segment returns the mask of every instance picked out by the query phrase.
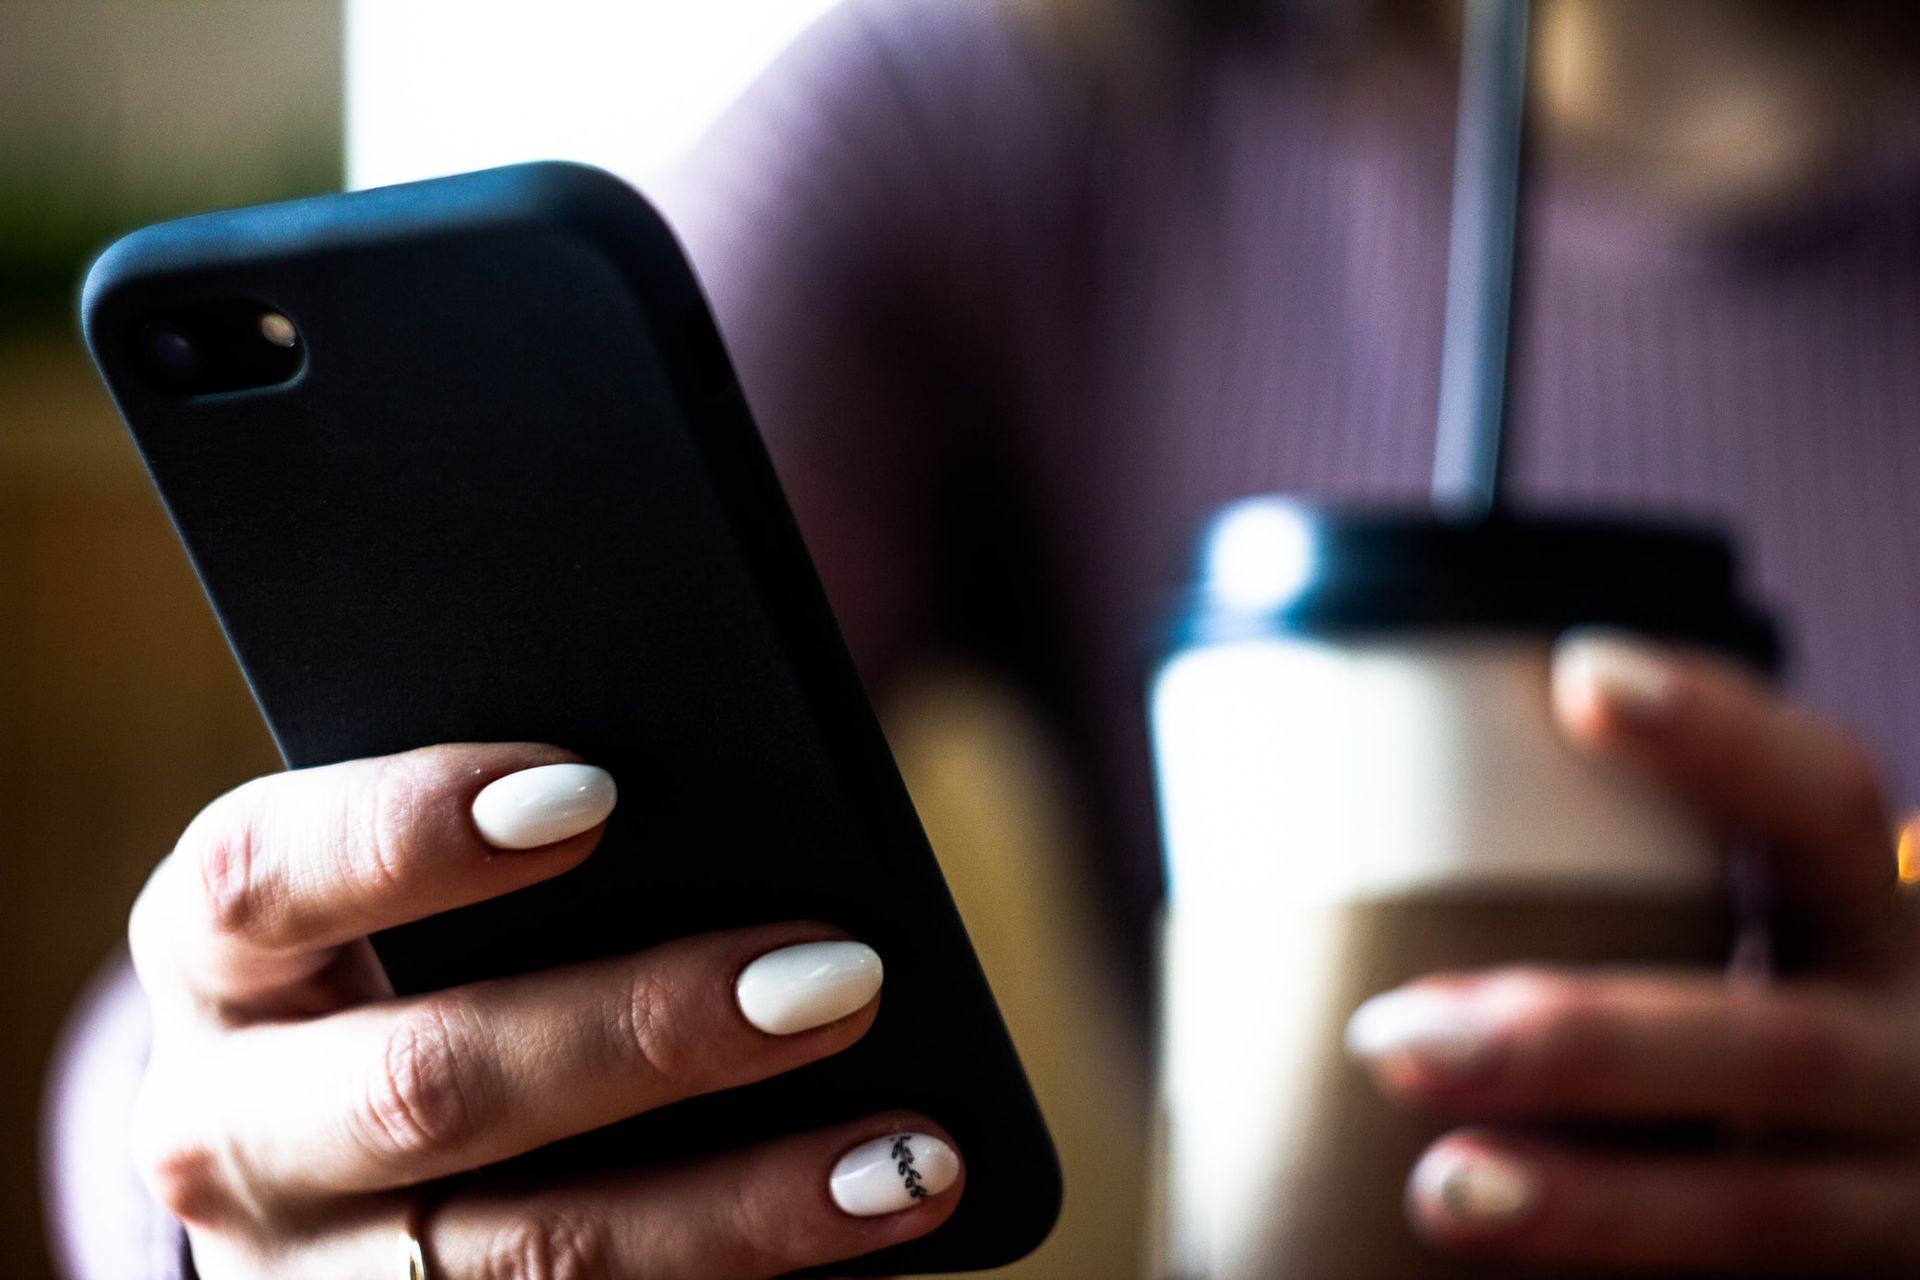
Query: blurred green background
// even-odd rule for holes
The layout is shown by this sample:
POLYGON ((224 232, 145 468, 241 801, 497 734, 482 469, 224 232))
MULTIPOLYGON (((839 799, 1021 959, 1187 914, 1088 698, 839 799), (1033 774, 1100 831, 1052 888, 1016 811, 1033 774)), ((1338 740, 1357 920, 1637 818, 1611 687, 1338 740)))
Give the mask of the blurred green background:
POLYGON ((117 233, 145 222, 208 208, 338 188, 342 169, 342 17, 332 0, 5 0, 0 3, 0 812, 6 815, 0 865, 0 999, 10 1024, 0 1059, 0 1271, 27 1280, 51 1276, 39 1207, 39 1113, 44 1065, 67 1005, 119 938, 133 893, 187 818, 213 794, 273 765, 274 755, 155 499, 75 336, 74 298, 87 259, 117 233))
POLYGON ((64 328, 77 275, 90 254, 120 230, 163 217, 221 206, 337 188, 343 174, 341 6, 322 0, 9 0, 0 9, 0 245, 1 317, 12 328, 64 328))

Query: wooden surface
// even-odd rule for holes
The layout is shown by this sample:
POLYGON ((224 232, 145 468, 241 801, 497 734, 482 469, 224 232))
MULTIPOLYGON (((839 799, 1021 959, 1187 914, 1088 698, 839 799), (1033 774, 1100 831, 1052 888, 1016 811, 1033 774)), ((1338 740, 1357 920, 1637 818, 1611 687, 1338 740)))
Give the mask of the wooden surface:
MULTIPOLYGON (((0 811, 8 815, 0 858, 0 1003, 12 1024, 0 1055, 0 1258, 12 1280, 50 1277, 38 1209, 38 1111, 44 1062, 69 1000, 118 938, 137 887, 191 815, 218 792, 276 766, 275 756, 183 556, 108 403, 74 343, 49 339, 0 346, 0 811)), ((1066 858, 1072 824, 1055 799, 1045 741, 1018 706, 988 684, 950 674, 916 683, 889 715, 890 733, 1062 1148, 1068 1186, 1063 1226, 1039 1254, 1002 1275, 1060 1280, 1114 1280, 1137 1273, 1142 1075, 1122 1033, 1066 858)))

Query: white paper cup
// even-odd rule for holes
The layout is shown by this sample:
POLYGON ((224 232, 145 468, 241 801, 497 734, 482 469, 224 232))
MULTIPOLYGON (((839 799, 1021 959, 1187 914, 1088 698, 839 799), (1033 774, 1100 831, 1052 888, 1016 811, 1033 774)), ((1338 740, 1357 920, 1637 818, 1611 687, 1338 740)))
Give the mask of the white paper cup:
POLYGON ((1228 510, 1209 533, 1197 605, 1150 687, 1150 709, 1169 882, 1162 952, 1161 1147, 1157 1275, 1217 1279, 1388 1280, 1493 1274, 1485 1263, 1448 1264, 1421 1250, 1401 1216, 1402 1185, 1413 1160, 1440 1127, 1383 1101, 1341 1049, 1345 1020, 1365 998, 1429 972, 1506 963, 1723 962, 1732 934, 1723 856, 1714 828, 1641 776, 1574 751, 1551 723, 1548 662, 1553 635, 1571 623, 1609 623, 1772 661, 1771 629, 1734 599, 1731 556, 1710 534, 1586 522, 1507 523, 1493 530, 1383 517, 1328 516, 1260 499, 1228 510), (1662 563, 1637 573, 1630 562, 1652 554, 1662 563))

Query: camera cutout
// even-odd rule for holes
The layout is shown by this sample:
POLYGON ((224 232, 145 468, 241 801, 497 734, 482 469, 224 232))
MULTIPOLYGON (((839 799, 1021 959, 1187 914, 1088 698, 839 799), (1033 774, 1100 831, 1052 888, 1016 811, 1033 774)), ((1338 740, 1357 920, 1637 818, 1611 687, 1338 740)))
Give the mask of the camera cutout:
POLYGON ((267 387, 287 382, 298 374, 305 360, 304 343, 294 321, 275 307, 255 299, 233 298, 179 306, 145 316, 132 326, 129 339, 135 361, 152 385, 172 394, 190 396, 267 387))

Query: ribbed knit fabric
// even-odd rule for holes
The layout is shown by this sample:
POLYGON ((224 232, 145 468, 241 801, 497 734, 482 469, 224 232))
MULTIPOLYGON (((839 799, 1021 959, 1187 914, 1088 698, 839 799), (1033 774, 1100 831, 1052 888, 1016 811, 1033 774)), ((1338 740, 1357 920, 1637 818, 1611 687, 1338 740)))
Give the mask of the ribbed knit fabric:
MULTIPOLYGON (((1100 80, 1053 38, 994 0, 856 0, 805 37, 656 195, 689 245, 852 645, 876 684, 913 658, 956 649, 1007 668, 1055 716, 1108 834, 1098 845, 1123 935, 1136 932, 1157 885, 1142 694, 1154 628, 1184 577, 1193 534, 1219 503, 1264 490, 1349 500, 1419 502, 1428 486, 1438 365, 1453 88, 1446 57, 1353 80, 1322 74, 1285 42, 1194 45, 1136 80, 1100 80)), ((1920 108, 1897 117, 1844 184, 1760 225, 1701 227, 1548 163, 1534 184, 1513 413, 1515 498, 1530 503, 1714 515, 1733 526, 1748 549, 1753 582, 1788 624, 1797 691, 1860 728, 1884 756, 1897 798, 1920 800, 1920 526, 1905 505, 1920 489, 1920 108)), ((113 1195, 125 1153, 80 1150, 93 1130, 72 1117, 125 1112, 126 1098, 82 1096, 129 1077, 89 1058, 138 1054, 142 1012, 123 972, 80 1017, 49 1097, 48 1163, 58 1256, 86 1280, 175 1276, 152 1250, 154 1205, 113 1195)))
MULTIPOLYGON (((1128 84, 1096 83, 1048 33, 990 0, 858 0, 812 33, 659 194, 687 238, 855 649, 878 679, 909 650, 976 645, 1021 667, 1087 767, 1122 900, 1135 909, 1153 901, 1155 868, 1142 693, 1152 626, 1184 575, 1192 539, 1209 510, 1262 490, 1357 501, 1421 502, 1429 480, 1437 389, 1454 90, 1450 54, 1359 74, 1318 68, 1283 39, 1192 45, 1128 84)), ((1786 622, 1796 691, 1863 730, 1885 758, 1897 797, 1920 799, 1920 525, 1906 505, 1920 490, 1920 98, 1828 189, 1761 220, 1693 222, 1547 156, 1530 184, 1512 423, 1512 497, 1521 504, 1699 515, 1726 521, 1747 550, 1753 586, 1786 622)))

